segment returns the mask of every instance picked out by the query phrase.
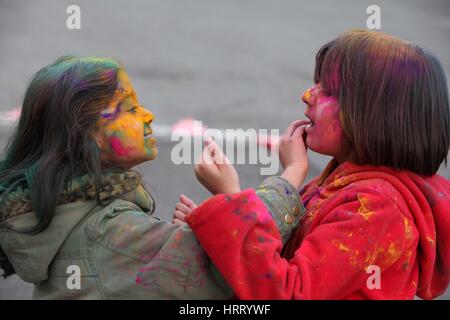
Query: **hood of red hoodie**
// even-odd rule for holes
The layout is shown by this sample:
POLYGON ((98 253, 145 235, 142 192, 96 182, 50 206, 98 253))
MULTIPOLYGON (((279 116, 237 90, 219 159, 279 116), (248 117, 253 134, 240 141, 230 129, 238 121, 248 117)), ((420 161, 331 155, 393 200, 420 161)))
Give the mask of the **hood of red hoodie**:
POLYGON ((417 227, 420 236, 419 240, 420 252, 419 258, 420 270, 417 296, 426 299, 432 299, 444 293, 450 281, 450 181, 442 176, 434 175, 430 177, 421 176, 410 172, 405 171, 398 174, 397 176, 404 184, 408 190, 404 192, 406 197, 411 193, 417 202, 410 201, 409 205, 417 227))
POLYGON ((341 177, 359 173, 363 173, 369 178, 380 178, 386 180, 396 188, 404 199, 414 220, 415 225, 419 233, 418 255, 419 263, 419 281, 417 287, 417 296, 424 299, 432 299, 444 293, 450 282, 450 180, 436 174, 432 176, 421 175, 405 170, 395 170, 389 167, 366 165, 357 165, 349 161, 339 164, 334 158, 328 165, 316 182, 321 185, 341 177))

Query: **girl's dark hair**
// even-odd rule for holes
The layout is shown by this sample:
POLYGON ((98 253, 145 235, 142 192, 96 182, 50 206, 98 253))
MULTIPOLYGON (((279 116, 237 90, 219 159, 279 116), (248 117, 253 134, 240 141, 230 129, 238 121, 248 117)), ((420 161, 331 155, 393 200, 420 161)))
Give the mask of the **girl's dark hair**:
POLYGON ((428 176, 435 174, 444 160, 447 166, 447 156, 450 145, 450 121, 449 98, 446 77, 438 58, 422 47, 379 32, 357 30, 346 33, 324 45, 317 54, 314 81, 321 84, 323 88, 338 99, 341 111, 341 123, 346 136, 344 149, 349 150, 349 159, 358 164, 384 165, 399 169, 404 169, 428 176))
POLYGON ((102 170, 99 150, 92 133, 103 109, 108 105, 114 95, 118 82, 117 74, 121 67, 113 60, 105 58, 64 56, 37 72, 32 79, 25 94, 18 126, 7 146, 0 164, 0 198, 4 199, 8 193, 19 187, 29 190, 33 209, 39 222, 27 232, 38 233, 45 229, 53 217, 64 183, 74 177, 85 174, 91 174, 95 180, 98 202, 102 170))

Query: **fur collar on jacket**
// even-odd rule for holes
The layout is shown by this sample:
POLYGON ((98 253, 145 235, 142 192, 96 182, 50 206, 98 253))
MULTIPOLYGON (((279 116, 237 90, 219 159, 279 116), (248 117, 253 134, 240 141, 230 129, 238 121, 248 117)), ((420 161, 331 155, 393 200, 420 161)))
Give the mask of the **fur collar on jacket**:
MULTIPOLYGON (((132 171, 124 172, 110 172, 102 174, 102 180, 99 197, 101 202, 107 202, 119 198, 133 202, 140 206, 143 210, 153 212, 154 208, 154 201, 142 186, 142 177, 138 172, 132 171), (135 191, 131 195, 129 191, 135 191)), ((58 205, 70 203, 78 201, 86 201, 95 200, 95 196, 96 190, 94 180, 90 175, 85 175, 73 179, 66 184, 61 193, 58 201, 58 205)), ((30 190, 19 187, 6 195, 0 206, 1 218, 4 221, 21 214, 33 211, 32 204, 30 197, 30 190)))

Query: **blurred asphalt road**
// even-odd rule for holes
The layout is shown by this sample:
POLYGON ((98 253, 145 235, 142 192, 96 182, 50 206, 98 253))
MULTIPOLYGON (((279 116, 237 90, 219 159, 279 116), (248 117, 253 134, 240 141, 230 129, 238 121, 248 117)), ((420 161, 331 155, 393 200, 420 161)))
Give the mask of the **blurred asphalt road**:
MULTIPOLYGON (((366 27, 366 8, 373 3, 381 6, 382 31, 428 46, 441 60, 450 77, 450 4, 448 0, 429 1, 425 0, 402 1, 344 0, 340 1, 258 0, 204 0, 186 1, 164 0, 137 0, 129 1, 107 0, 18 1, 0 0, 0 112, 20 105, 22 95, 32 74, 58 57, 65 54, 102 55, 116 58, 123 63, 129 74, 142 103, 156 115, 154 124, 171 124, 184 117, 192 117, 213 128, 278 128, 283 131, 292 120, 303 117, 304 107, 299 99, 301 93, 311 85, 315 53, 319 47, 339 34, 350 29, 366 27), (66 7, 75 3, 81 7, 81 30, 67 30, 66 25, 66 7)), ((173 143, 166 139, 159 139, 159 158, 140 167, 157 200, 157 215, 168 220, 179 194, 184 193, 199 201, 209 196, 195 180, 191 165, 175 166, 169 158, 173 143)), ((30 299, 32 287, 14 276, 6 280, 0 280, 0 299, 30 299)), ((239 165, 238 169, 243 187, 255 186, 263 180, 257 165, 239 165)), ((308 178, 319 174, 329 158, 311 152, 311 170, 308 178)), ((4 147, 12 127, 0 125, 0 147, 4 147)), ((450 170, 442 168, 441 173, 450 178, 450 170)), ((448 290, 444 298, 450 298, 448 290)))

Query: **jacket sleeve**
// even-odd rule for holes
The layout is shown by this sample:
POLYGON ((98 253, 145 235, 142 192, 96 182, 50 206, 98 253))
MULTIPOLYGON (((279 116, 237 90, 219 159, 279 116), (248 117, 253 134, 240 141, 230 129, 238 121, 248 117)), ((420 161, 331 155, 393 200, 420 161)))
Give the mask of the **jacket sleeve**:
POLYGON ((212 198, 194 211, 187 220, 203 247, 238 297, 242 299, 342 299, 367 283, 368 274, 365 269, 371 265, 378 265, 382 272, 398 260, 405 243, 403 215, 391 199, 378 191, 371 190, 366 187, 354 187, 351 192, 341 192, 328 201, 326 207, 322 207, 321 220, 316 228, 304 238, 292 258, 286 259, 281 255, 282 243, 276 225, 252 189, 228 197, 218 196, 212 198), (254 219, 245 219, 251 212, 254 219))
POLYGON ((305 213, 306 210, 300 200, 298 190, 287 180, 279 176, 274 176, 266 179, 256 190, 257 196, 263 201, 277 226, 284 245, 287 242, 291 235, 292 230, 298 226, 300 220, 305 213))
POLYGON ((98 275, 98 287, 103 298, 114 299, 223 299, 230 298, 233 294, 229 286, 225 283, 196 239, 194 234, 188 226, 179 226, 160 220, 141 211, 137 206, 134 210, 130 202, 113 205, 101 215, 97 216, 89 222, 87 229, 89 245, 92 249, 91 265, 95 268, 98 275))

